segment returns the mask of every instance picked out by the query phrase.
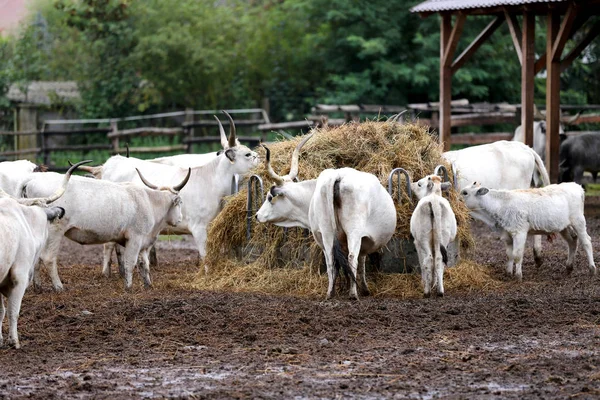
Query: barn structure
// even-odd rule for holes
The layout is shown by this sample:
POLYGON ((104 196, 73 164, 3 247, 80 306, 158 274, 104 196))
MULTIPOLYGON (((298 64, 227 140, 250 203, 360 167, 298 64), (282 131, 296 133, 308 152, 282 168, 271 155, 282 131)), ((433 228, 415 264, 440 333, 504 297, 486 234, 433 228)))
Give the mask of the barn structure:
POLYGON ((521 124, 524 128, 526 145, 533 145, 534 76, 546 67, 547 72, 546 91, 546 121, 547 125, 546 146, 546 165, 552 182, 557 182, 559 162, 560 86, 560 75, 582 52, 600 32, 600 21, 588 21, 591 17, 600 15, 600 0, 428 0, 413 7, 411 11, 425 17, 435 14, 441 15, 440 55, 440 105, 439 136, 446 150, 449 150, 451 129, 451 81, 454 74, 505 21, 508 25, 521 66, 521 124), (467 17, 471 19, 479 16, 491 16, 495 17, 465 49, 459 56, 454 56, 467 17), (537 60, 534 46, 535 26, 536 17, 546 19, 546 50, 537 60), (563 56, 565 45, 578 31, 583 33, 580 40, 569 53, 563 56), (520 25, 518 16, 522 17, 520 25))

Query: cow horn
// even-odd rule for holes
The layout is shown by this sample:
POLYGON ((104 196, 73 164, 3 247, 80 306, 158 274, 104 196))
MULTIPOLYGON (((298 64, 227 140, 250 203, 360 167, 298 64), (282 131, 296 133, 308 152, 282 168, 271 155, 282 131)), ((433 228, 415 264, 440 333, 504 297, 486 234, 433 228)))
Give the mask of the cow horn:
POLYGON ((92 162, 92 160, 84 160, 72 165, 64 176, 62 184, 60 188, 56 190, 53 194, 45 198, 40 198, 18 199, 18 203, 25 205, 47 205, 59 199, 65 192, 67 188, 68 183, 71 177, 73 172, 81 165, 86 164, 92 162))
POLYGON ((221 144, 223 149, 227 149, 231 146, 228 145, 228 141, 224 128, 222 124, 217 116, 215 116, 213 117, 217 120, 219 129, 221 144))
POLYGON ((230 133, 228 141, 228 147, 232 147, 236 146, 236 141, 237 139, 236 134, 236 130, 234 122, 231 116, 227 111, 223 110, 221 111, 226 115, 230 122, 230 133))
POLYGON ((188 168, 188 172, 186 176, 182 182, 178 185, 174 186, 172 189, 176 192, 178 192, 184 188, 188 182, 190 178, 191 174, 191 168, 188 168))
POLYGON ((545 117, 540 111, 535 104, 533 105, 534 111, 534 119, 541 120, 545 120, 545 117))
POLYGON ((279 186, 283 185, 284 181, 281 176, 275 173, 271 166, 270 161, 270 151, 268 147, 263 144, 260 145, 266 150, 266 154, 265 163, 269 174, 275 181, 277 186, 279 186))
POLYGON ((138 168, 135 168, 142 182, 148 187, 152 189, 159 189, 157 186, 152 184, 147 181, 139 170, 138 168))
POLYGON ((581 111, 574 116, 565 120, 565 124, 570 125, 574 125, 579 118, 580 118, 581 112, 581 111))
POLYGON ((291 180, 293 180, 297 177, 298 173, 299 161, 299 154, 301 149, 304 145, 314 134, 315 133, 311 133, 301 140, 299 144, 296 147, 293 152, 290 171, 288 175, 291 180))

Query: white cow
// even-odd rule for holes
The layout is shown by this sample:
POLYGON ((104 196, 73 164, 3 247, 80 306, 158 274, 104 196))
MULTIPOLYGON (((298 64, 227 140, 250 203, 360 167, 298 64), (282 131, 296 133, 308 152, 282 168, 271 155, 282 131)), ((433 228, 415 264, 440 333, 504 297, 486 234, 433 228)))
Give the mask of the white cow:
POLYGON ((0 189, 0 295, 0 345, 3 345, 2 324, 6 312, 4 302, 5 297, 8 301, 8 315, 9 337, 7 344, 20 348, 17 325, 22 299, 34 273, 35 265, 47 240, 49 223, 65 215, 65 210, 61 207, 47 207, 51 203, 57 200, 64 194, 72 172, 80 164, 77 164, 67 172, 61 185, 56 192, 45 198, 29 199, 15 199, 0 189))
MULTIPOLYGON (((190 178, 191 169, 187 174, 180 183, 172 187, 165 186, 157 187, 145 181, 140 173, 140 178, 150 187, 144 187, 129 183, 119 184, 106 181, 81 177, 74 177, 68 191, 57 204, 63 206, 67 211, 65 217, 57 224, 51 227, 48 241, 41 258, 48 270, 55 290, 62 290, 63 286, 58 275, 57 266, 57 259, 63 235, 80 244, 101 244, 115 242, 125 247, 124 262, 126 289, 132 286, 132 272, 140 253, 143 261, 142 277, 146 286, 151 286, 149 271, 148 253, 163 228, 167 225, 178 225, 182 218, 179 191, 184 188, 190 178)), ((57 183, 61 178, 60 174, 46 173, 42 176, 36 176, 25 184, 24 192, 27 197, 38 197, 55 189, 57 183)), ((40 284, 39 277, 36 273, 34 284, 40 284)), ((108 267, 105 258, 103 268, 105 274, 108 267)))
POLYGON ((515 274, 518 280, 522 280, 522 261, 525 244, 528 234, 548 234, 557 232, 566 240, 569 246, 569 251, 567 263, 567 273, 572 271, 574 258, 580 241, 588 258, 589 270, 592 275, 596 274, 596 269, 593 258, 591 239, 586 230, 586 221, 584 215, 584 192, 581 186, 575 183, 564 183, 557 185, 551 185, 541 188, 521 190, 502 190, 488 189, 475 182, 461 191, 462 196, 471 212, 488 225, 501 233, 502 237, 505 242, 508 259, 506 270, 509 275, 513 275, 513 261, 516 265, 515 274))
MULTIPOLYGON (((231 182, 234 175, 244 175, 258 163, 258 154, 244 146, 237 146, 235 127, 232 120, 230 127, 229 148, 207 164, 197 167, 191 168, 190 182, 181 192, 183 220, 175 226, 169 228, 167 233, 180 234, 192 234, 202 261, 206 253, 207 227, 218 214, 221 208, 222 199, 231 192, 231 182)), ((152 176, 152 180, 158 184, 164 185, 170 182, 180 180, 185 176, 187 169, 174 166, 163 165, 134 158, 128 158, 120 156, 113 156, 102 166, 85 169, 101 179, 116 182, 131 182, 142 184, 135 171, 136 167, 146 176, 152 176)), ((205 271, 208 272, 208 265, 205 265, 205 271)))
POLYGON ((357 286, 358 271, 362 274, 363 294, 369 294, 364 270, 366 255, 378 250, 386 244, 395 232, 396 224, 396 212, 393 200, 374 175, 348 168, 324 170, 317 179, 296 183, 287 181, 273 172, 269 164, 268 171, 279 184, 271 188, 264 203, 256 214, 259 222, 271 222, 278 226, 289 227, 296 226, 310 229, 325 255, 329 281, 327 299, 333 296, 337 271, 336 264, 345 268, 351 280, 350 298, 358 299, 357 286))
POLYGON ((39 166, 34 163, 27 160, 19 160, 15 161, 0 162, 0 188, 9 195, 15 197, 21 197, 23 183, 29 176, 32 172, 44 172, 48 169, 44 166, 39 166))
MULTIPOLYGON (((542 120, 543 121, 537 121, 533 123, 533 148, 536 153, 540 156, 542 160, 545 160, 546 144, 546 121, 542 120)), ((521 125, 515 129, 515 132, 512 140, 517 141, 523 143, 525 142, 524 131, 521 125)), ((559 134, 562 140, 566 137, 562 123, 559 126, 559 134)))
POLYGON ((445 265, 448 259, 446 249, 449 243, 456 237, 457 229, 456 217, 449 203, 441 194, 443 189, 449 188, 450 183, 443 183, 438 175, 429 175, 416 182, 411 184, 412 190, 420 199, 411 217, 410 224, 410 230, 413 237, 418 256, 421 269, 422 282, 424 287, 424 296, 429 298, 432 287, 437 289, 438 296, 444 296, 443 275, 445 265))

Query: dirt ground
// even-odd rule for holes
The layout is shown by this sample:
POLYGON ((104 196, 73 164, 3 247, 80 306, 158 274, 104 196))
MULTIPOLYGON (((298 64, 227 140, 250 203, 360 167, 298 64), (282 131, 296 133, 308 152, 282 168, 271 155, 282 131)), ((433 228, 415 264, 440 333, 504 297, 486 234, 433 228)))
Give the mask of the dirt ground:
MULTIPOLYGON (((184 242, 160 242, 160 267, 152 271, 154 289, 144 290, 136 274, 134 291, 126 293, 117 274, 108 280, 100 274, 101 247, 67 243, 62 252, 60 272, 67 290, 63 293, 51 292, 48 280, 41 294, 29 289, 24 298, 19 326, 22 350, 0 349, 0 398, 298 398, 413 398, 417 399, 450 398, 486 399, 491 398, 600 398, 600 277, 590 278, 582 250, 579 253, 573 274, 565 276, 566 245, 560 238, 551 244, 544 239, 545 264, 539 269, 534 266, 530 247, 526 254, 523 283, 516 283, 503 275, 505 259, 503 244, 482 225, 473 224, 478 247, 473 259, 490 267, 503 283, 500 291, 447 292, 446 298, 402 300, 391 298, 365 298, 357 302, 250 294, 189 291, 176 284, 197 272, 195 252, 184 242)), ((587 200, 588 229, 597 253, 600 248, 600 197, 587 200)))

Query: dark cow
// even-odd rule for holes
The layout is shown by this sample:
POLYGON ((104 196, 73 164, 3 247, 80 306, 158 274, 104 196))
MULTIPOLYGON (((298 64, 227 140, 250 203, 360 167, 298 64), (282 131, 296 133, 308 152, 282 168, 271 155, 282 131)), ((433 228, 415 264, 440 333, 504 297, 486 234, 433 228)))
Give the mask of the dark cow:
POLYGON ((560 174, 559 178, 560 182, 565 182, 572 181, 581 184, 584 171, 591 172, 595 182, 598 171, 600 171, 600 132, 592 132, 570 137, 563 141, 560 146, 560 174))

